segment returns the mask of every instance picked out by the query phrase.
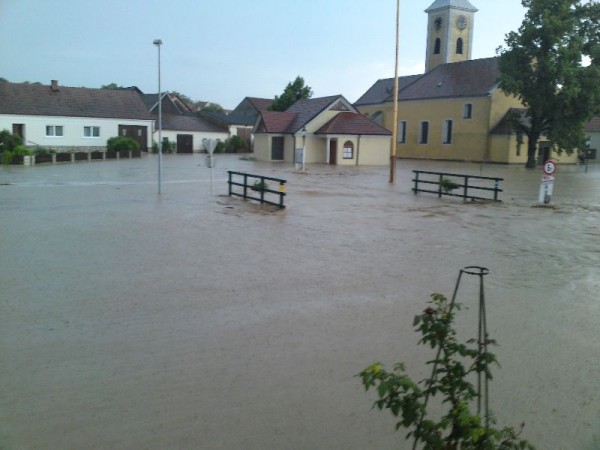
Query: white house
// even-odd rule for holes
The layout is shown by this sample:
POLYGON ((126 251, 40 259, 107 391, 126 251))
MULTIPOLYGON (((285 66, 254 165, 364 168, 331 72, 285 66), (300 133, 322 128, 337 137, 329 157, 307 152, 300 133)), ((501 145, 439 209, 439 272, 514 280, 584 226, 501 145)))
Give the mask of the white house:
MULTIPOLYGON (((176 95, 163 92, 161 105, 162 127, 162 138, 176 143, 176 153, 191 153, 204 151, 203 144, 204 139, 210 139, 224 141, 230 136, 228 128, 215 123, 202 117, 176 95)), ((155 126, 153 134, 153 141, 158 143, 158 94, 143 94, 142 98, 148 110, 155 120, 155 126)))
POLYGON ((0 130, 7 130, 22 137, 24 146, 33 147, 37 146, 56 151, 80 151, 105 150, 107 139, 118 136, 130 137, 138 142, 141 150, 147 151, 151 144, 151 133, 153 120, 141 99, 137 88, 120 89, 114 90, 65 87, 59 85, 54 79, 50 85, 0 82, 0 130))

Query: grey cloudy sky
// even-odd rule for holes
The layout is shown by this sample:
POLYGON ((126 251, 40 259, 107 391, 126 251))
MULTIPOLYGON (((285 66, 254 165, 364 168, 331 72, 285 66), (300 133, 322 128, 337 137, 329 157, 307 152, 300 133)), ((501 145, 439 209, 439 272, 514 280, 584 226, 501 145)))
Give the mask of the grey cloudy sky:
MULTIPOLYGON (((12 82, 41 82, 48 85, 52 78, 67 86, 99 87, 113 82, 125 86, 137 86, 146 93, 157 91, 157 49, 152 43, 155 38, 162 38, 161 65, 163 89, 182 92, 194 99, 216 102, 227 108, 233 108, 246 96, 271 98, 280 93, 288 82, 301 75, 318 96, 341 94, 353 102, 378 79, 393 77, 395 46, 395 0, 169 0, 0 0, 0 76, 12 82)), ((479 10, 475 17, 475 35, 473 58, 494 56, 496 48, 503 44, 505 34, 519 27, 525 12, 519 0, 470 0, 479 10)), ((426 19, 425 10, 434 0, 401 0, 400 74, 422 73, 424 66, 426 19)))

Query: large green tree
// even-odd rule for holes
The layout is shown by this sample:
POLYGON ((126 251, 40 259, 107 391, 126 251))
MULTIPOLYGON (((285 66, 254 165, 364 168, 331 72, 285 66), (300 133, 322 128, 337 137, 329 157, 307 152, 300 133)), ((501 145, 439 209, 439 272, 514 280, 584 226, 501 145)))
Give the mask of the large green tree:
POLYGON ((500 57, 500 87, 507 93, 517 96, 527 108, 527 120, 513 121, 518 133, 527 136, 528 158, 526 166, 534 168, 536 148, 540 137, 545 136, 559 149, 570 153, 586 146, 583 126, 592 117, 600 112, 600 3, 590 0, 522 0, 522 4, 528 11, 518 31, 509 33, 505 40, 505 46, 498 49, 500 57))
POLYGON ((283 92, 280 96, 275 96, 273 103, 268 109, 272 111, 285 111, 292 105, 299 100, 305 99, 309 99, 312 97, 313 93, 312 89, 306 85, 303 77, 297 76, 295 80, 287 85, 283 92))

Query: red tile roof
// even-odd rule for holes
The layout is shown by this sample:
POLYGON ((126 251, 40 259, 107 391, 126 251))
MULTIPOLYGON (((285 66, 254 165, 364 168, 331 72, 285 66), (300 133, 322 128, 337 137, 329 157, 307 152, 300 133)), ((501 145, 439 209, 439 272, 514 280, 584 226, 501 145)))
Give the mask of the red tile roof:
POLYGON ((247 97, 248 101, 260 112, 265 111, 267 111, 269 107, 273 103, 273 99, 256 98, 252 97, 247 97))
POLYGON ((363 115, 350 112, 341 112, 314 133, 317 134, 357 135, 373 135, 388 136, 392 134, 389 130, 365 117, 363 115))
POLYGON ((286 112, 264 111, 261 114, 262 120, 258 132, 267 133, 291 133, 291 126, 297 116, 297 113, 286 112))

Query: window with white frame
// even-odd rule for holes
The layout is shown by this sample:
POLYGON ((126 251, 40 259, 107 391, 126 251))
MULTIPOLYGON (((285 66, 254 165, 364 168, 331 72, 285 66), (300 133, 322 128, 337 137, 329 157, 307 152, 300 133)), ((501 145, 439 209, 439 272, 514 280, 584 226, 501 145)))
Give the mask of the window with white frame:
POLYGON ((398 137, 398 143, 406 143, 407 122, 401 119, 398 123, 398 134, 397 139, 398 137))
POLYGON ((100 137, 100 127, 94 126, 84 126, 84 137, 100 137))
POLYGON ((46 136, 49 137, 63 137, 64 135, 63 126, 53 125, 47 125, 46 128, 46 136))
POLYGON ((442 136, 442 140, 443 144, 451 144, 452 142, 453 125, 453 121, 451 120, 445 120, 443 124, 442 136))
POLYGON ((353 144, 351 141, 347 141, 344 143, 343 152, 343 159, 353 159, 353 144))
POLYGON ((472 118, 472 114, 473 106, 471 103, 465 103, 463 107, 463 118, 466 119, 470 119, 472 118))
POLYGON ((420 123, 419 134, 419 144, 428 144, 429 136, 429 122, 425 121, 424 121, 420 123))

